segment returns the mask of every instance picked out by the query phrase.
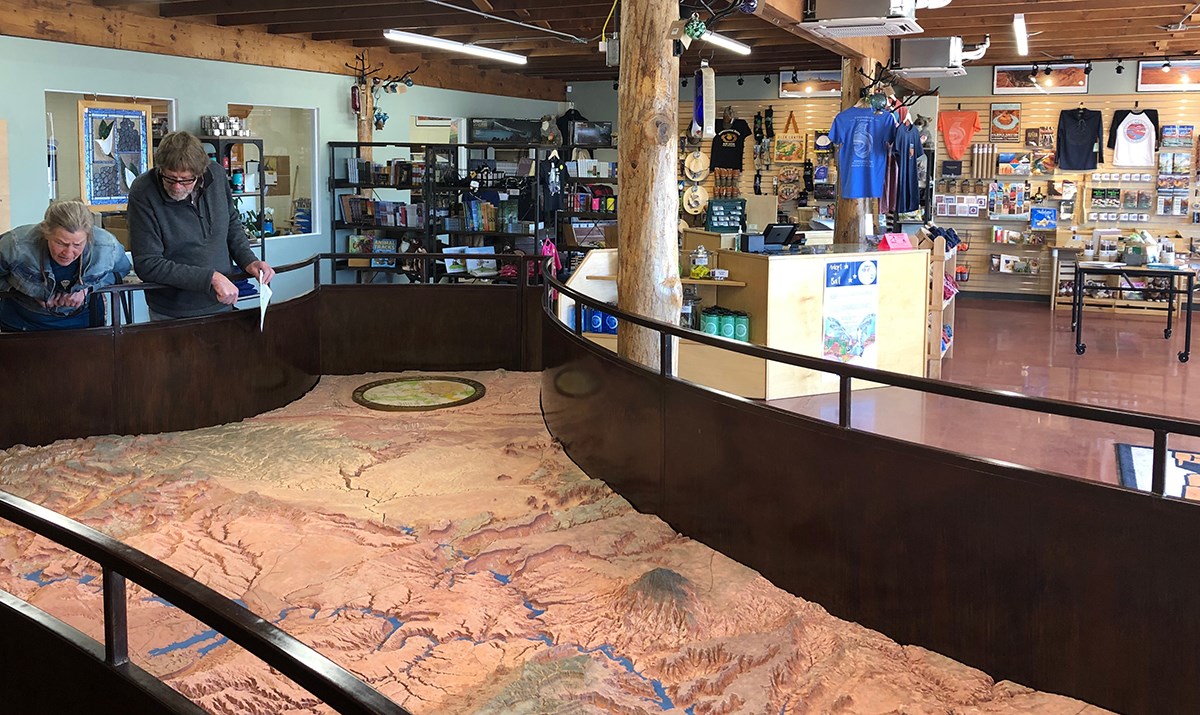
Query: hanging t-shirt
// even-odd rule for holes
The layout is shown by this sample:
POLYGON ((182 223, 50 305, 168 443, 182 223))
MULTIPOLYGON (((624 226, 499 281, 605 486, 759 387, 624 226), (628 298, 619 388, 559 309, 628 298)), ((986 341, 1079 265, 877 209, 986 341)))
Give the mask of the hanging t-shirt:
POLYGON ((1056 148, 1056 162, 1059 169, 1065 171, 1084 171, 1096 169, 1099 162, 1103 161, 1103 139, 1102 116, 1100 111, 1079 108, 1061 111, 1058 124, 1056 148))
POLYGON ((1117 110, 1114 114, 1110 128, 1107 146, 1114 151, 1112 161, 1113 165, 1119 167, 1148 167, 1156 165, 1155 152, 1158 145, 1159 128, 1157 110, 1150 109, 1141 111, 1117 110))
POLYGON ((920 206, 920 185, 918 173, 918 164, 925 156, 920 137, 921 131, 917 127, 902 123, 897 129, 892 151, 896 161, 898 173, 895 210, 901 214, 917 210, 920 206))
POLYGON ((942 135, 948 156, 953 160, 960 160, 970 145, 973 136, 981 127, 978 113, 974 111, 960 110, 962 111, 944 111, 939 113, 938 120, 938 128, 942 135))
POLYGON ((564 197, 570 177, 567 172, 567 167, 564 161, 556 156, 542 161, 540 171, 541 190, 543 194, 542 209, 546 217, 552 220, 555 211, 564 209, 564 197))
POLYGON ((891 114, 876 112, 868 108, 852 107, 841 112, 835 117, 829 136, 833 143, 839 146, 838 159, 838 168, 840 176, 841 198, 850 199, 879 197, 883 194, 887 166, 888 146, 894 139, 896 128, 895 120, 891 114))
POLYGON ((752 132, 748 123, 742 119, 735 119, 730 125, 724 126, 724 120, 717 120, 717 132, 712 141, 711 158, 711 167, 743 170, 745 140, 752 132))

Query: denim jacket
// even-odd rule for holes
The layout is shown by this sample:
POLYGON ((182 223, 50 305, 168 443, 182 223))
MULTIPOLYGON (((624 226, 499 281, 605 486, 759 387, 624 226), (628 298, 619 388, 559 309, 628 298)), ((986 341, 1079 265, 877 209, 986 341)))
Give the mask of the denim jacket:
MULTIPOLYGON (((0 236, 0 289, 13 291, 12 298, 20 301, 23 306, 35 312, 52 315, 67 315, 76 313, 80 310, 64 307, 48 309, 41 304, 53 297, 55 287, 52 260, 45 239, 41 236, 37 223, 18 227, 0 236)), ((110 232, 94 227, 91 241, 81 256, 79 281, 72 291, 91 290, 113 284, 130 271, 132 266, 124 248, 110 232)))

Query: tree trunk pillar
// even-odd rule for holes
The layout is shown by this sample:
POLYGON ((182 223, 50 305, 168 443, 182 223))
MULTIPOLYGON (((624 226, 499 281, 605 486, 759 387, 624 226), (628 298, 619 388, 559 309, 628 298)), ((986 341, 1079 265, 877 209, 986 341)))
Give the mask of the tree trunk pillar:
MULTIPOLYGON (((679 277, 678 234, 679 199, 677 186, 679 62, 667 37, 670 24, 679 18, 679 4, 673 0, 640 0, 621 7, 618 154, 621 186, 620 197, 618 281, 618 306, 621 310, 666 322, 677 323, 682 299, 679 277)), ((660 343, 657 332, 622 323, 619 334, 618 353, 625 358, 655 370, 659 369, 660 343)))
MULTIPOLYGON (((838 166, 838 199, 836 203, 834 240, 834 244, 858 244, 864 236, 871 232, 870 199, 843 199, 840 192, 842 167, 838 166)), ((855 105, 861 97, 860 93, 866 84, 865 78, 859 73, 860 69, 869 75, 873 73, 877 62, 874 58, 842 58, 842 71, 841 109, 847 109, 855 105)))

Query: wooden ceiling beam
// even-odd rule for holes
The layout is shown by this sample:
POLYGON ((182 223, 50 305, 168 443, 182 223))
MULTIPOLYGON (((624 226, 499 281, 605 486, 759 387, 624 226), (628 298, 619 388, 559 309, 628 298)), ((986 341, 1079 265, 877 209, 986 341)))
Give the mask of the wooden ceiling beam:
POLYGON ((1174 8, 1178 13, 1178 18, 1182 18, 1189 8, 1188 3, 1168 0, 1151 0, 1135 5, 1119 0, 1041 0, 1034 2, 1027 0, 1001 0, 994 2, 987 0, 956 0, 948 6, 935 10, 920 10, 917 15, 918 22, 922 24, 927 19, 931 20, 952 17, 971 17, 981 15, 1007 15, 1010 23, 1012 13, 1025 13, 1027 19, 1032 15, 1039 15, 1060 12, 1117 9, 1124 9, 1128 12, 1136 12, 1144 8, 1174 8))
POLYGON ((804 0, 761 0, 754 14, 810 43, 821 46, 841 57, 870 58, 886 64, 891 58, 891 49, 890 38, 884 37, 846 38, 837 41, 826 38, 817 38, 801 32, 795 28, 803 19, 804 0))
MULTIPOLYGON (((222 14, 217 15, 217 24, 229 26, 236 25, 269 25, 281 27, 288 24, 317 23, 336 20, 362 20, 380 22, 410 18, 452 18, 459 21, 473 16, 426 3, 389 3, 384 5, 326 7, 318 9, 299 9, 291 8, 250 13, 222 14)), ((547 20, 586 17, 600 17, 602 22, 610 4, 604 0, 589 0, 574 6, 555 6, 540 12, 547 20)))
MULTIPOLYGON (((177 21, 116 9, 109 9, 70 0, 6 0, 0 19, 0 35, 156 54, 345 75, 350 74, 345 65, 353 62, 358 49, 351 46, 269 35, 259 32, 177 21)), ((421 85, 469 91, 485 86, 494 94, 552 100, 562 99, 563 88, 560 82, 533 79, 510 72, 467 70, 438 59, 425 63, 420 74, 421 85)), ((371 61, 384 60, 384 73, 400 75, 414 66, 415 56, 379 52, 372 54, 371 61)))
POLYGON ((334 10, 351 7, 365 8, 370 7, 382 13, 386 7, 393 11, 402 7, 406 7, 431 9, 433 6, 420 0, 347 0, 340 2, 333 0, 187 0, 163 5, 159 13, 163 17, 177 17, 252 14, 269 12, 334 10))

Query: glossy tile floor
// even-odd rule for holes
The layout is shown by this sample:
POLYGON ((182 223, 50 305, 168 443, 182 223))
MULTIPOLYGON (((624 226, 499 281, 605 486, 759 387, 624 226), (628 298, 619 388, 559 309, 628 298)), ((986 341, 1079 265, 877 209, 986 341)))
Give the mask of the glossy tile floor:
MULTIPOLYGON (((1076 355, 1069 311, 1051 312, 1047 304, 1039 302, 975 299, 960 296, 956 310, 954 357, 943 363, 943 380, 1023 394, 1194 419, 1200 399, 1200 359, 1200 320, 1195 325, 1196 354, 1189 363, 1179 363, 1176 356, 1185 341, 1181 325, 1170 339, 1163 339, 1164 317, 1129 317, 1087 312, 1083 338, 1088 350, 1083 356, 1076 355)), ((980 404, 887 387, 855 391, 852 411, 853 427, 923 444, 1052 472, 1115 484, 1119 481, 1114 445, 1118 442, 1150 446, 1151 432, 980 404)), ((771 401, 771 405, 831 421, 837 420, 837 395, 771 401)), ((1200 439, 1171 436, 1169 448, 1200 450, 1200 439)))

